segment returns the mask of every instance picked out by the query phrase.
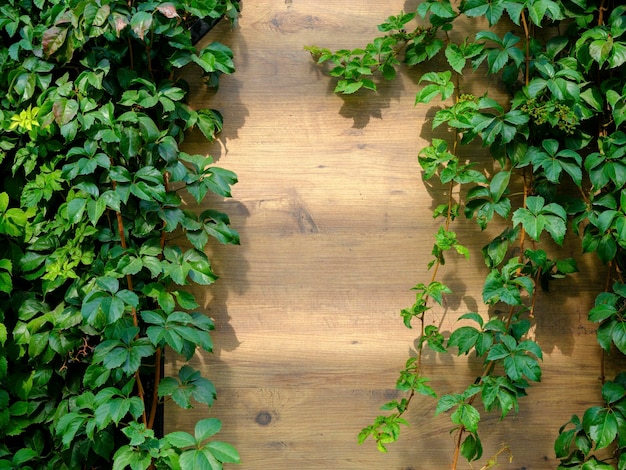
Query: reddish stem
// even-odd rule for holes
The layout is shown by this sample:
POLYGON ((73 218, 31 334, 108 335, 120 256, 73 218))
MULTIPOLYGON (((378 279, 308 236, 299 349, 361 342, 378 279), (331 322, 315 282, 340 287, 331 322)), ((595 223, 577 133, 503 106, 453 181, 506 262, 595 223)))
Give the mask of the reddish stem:
POLYGON ((157 348, 155 355, 155 382, 152 399, 151 407, 147 424, 147 429, 153 429, 156 417, 159 398, 158 397, 158 385, 161 379, 161 368, 162 352, 161 348, 157 348))
POLYGON ((529 84, 530 62, 530 50, 529 46, 530 30, 523 10, 521 13, 521 18, 524 30, 525 36, 525 84, 527 85, 529 84))

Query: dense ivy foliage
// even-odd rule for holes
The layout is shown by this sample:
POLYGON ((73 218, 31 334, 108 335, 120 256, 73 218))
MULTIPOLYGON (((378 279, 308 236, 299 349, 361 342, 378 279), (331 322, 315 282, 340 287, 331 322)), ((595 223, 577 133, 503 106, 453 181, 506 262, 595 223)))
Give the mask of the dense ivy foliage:
POLYGON ((4 0, 0 6, 0 176, 0 468, 40 469, 147 468, 221 469, 223 463, 240 461, 236 449, 213 438, 222 425, 215 417, 198 421, 194 435, 178 431, 160 437, 154 429, 159 407, 168 398, 185 409, 196 403, 212 405, 216 387, 187 364, 173 377, 160 377, 165 346, 188 360, 198 348, 211 352, 212 320, 198 311, 199 303, 184 286, 191 283, 209 285, 217 278, 203 249, 211 237, 223 243, 239 243, 226 215, 212 210, 193 210, 210 193, 227 198, 237 177, 232 172, 211 165, 211 156, 186 154, 180 146, 188 129, 197 128, 211 141, 223 127, 219 111, 194 108, 187 103, 188 87, 176 74, 183 66, 196 66, 210 86, 217 86, 219 75, 234 72, 232 51, 221 43, 212 43, 198 51, 192 43, 190 29, 200 19, 210 23, 225 17, 236 23, 239 4, 229 0, 174 0, 170 2, 131 0, 4 0))
MULTIPOLYGON (((376 90, 378 80, 393 79, 401 61, 412 67, 445 55, 445 69, 422 74, 415 104, 426 104, 439 97, 444 103, 433 116, 433 128, 447 126, 449 139, 435 139, 418 153, 425 180, 438 179, 448 197, 433 213, 444 221, 435 236, 430 281, 416 285, 416 303, 400 312, 407 327, 418 326, 417 356, 409 358, 396 386, 408 396, 382 406, 391 413, 380 416, 359 434, 360 443, 372 436, 381 451, 398 438, 406 410, 417 395, 436 397, 436 414, 448 412, 457 436, 451 467, 456 468, 460 454, 470 461, 483 457, 479 431, 482 411, 498 411, 502 417, 516 411, 530 384, 541 380, 542 346, 528 336, 534 316, 547 314, 534 308, 539 289, 547 291, 551 281, 577 272, 576 258, 556 259, 551 244, 562 245, 567 238, 580 238, 580 253, 595 253, 605 268, 604 286, 588 316, 597 326, 597 340, 603 352, 600 368, 602 405, 593 406, 556 431, 555 453, 562 469, 626 469, 626 373, 609 382, 603 375, 608 354, 626 354, 626 186, 626 8, 611 0, 464 0, 454 4, 447 0, 425 0, 413 11, 390 17, 377 28, 384 34, 360 49, 333 51, 315 46, 307 47, 319 63, 330 63, 329 74, 338 79, 335 92, 349 94, 362 89, 376 90), (459 316, 459 326, 446 338, 428 318, 430 310, 452 291, 437 278, 450 249, 466 257, 470 255, 450 226, 462 213, 484 229, 495 219, 502 231, 494 238, 486 234, 482 253, 487 269, 482 292, 486 312, 467 312, 459 316), (430 385, 422 358, 425 347, 440 353, 475 354, 483 364, 483 373, 463 391, 439 395, 430 385), (497 77, 509 96, 508 102, 497 102, 487 91, 479 97, 464 91, 472 71, 497 77), (466 20, 460 29, 455 25, 458 18, 483 19, 488 28, 469 35, 466 20), (484 155, 464 155, 462 146, 478 140, 485 149, 484 155), (494 161, 482 172, 475 164, 484 164, 485 155, 494 161)), ((497 461, 494 455, 483 468, 491 468, 497 461)))

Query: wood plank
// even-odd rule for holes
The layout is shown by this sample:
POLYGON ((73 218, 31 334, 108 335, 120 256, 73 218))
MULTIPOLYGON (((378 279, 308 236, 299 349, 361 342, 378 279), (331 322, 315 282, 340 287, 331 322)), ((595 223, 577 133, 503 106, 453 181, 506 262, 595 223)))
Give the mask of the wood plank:
MULTIPOLYGON (((430 216, 446 189, 423 183, 416 155, 432 136, 446 137, 442 130, 431 132, 429 122, 437 105, 413 107, 419 71, 403 71, 395 82, 382 84, 378 93, 340 98, 332 93, 333 83, 302 48, 309 43, 332 48, 361 46, 377 34, 376 25, 388 16, 416 4, 397 0, 350 1, 259 0, 245 3, 240 29, 232 33, 221 24, 202 43, 218 40, 232 46, 238 72, 223 79, 218 93, 209 91, 190 73, 194 107, 214 106, 224 114, 224 130, 218 142, 208 147, 197 133, 190 136, 186 151, 212 154, 220 165, 236 172, 240 178, 229 201, 213 198, 207 206, 227 211, 243 242, 239 247, 212 245, 208 251, 220 278, 214 286, 193 289, 216 322, 214 355, 198 355, 192 362, 214 381, 219 395, 215 407, 182 411, 167 404, 166 430, 192 429, 194 420, 213 415, 225 422, 219 439, 235 444, 243 457, 242 470, 444 469, 450 464, 453 445, 448 416, 434 417, 434 400, 425 399, 407 413, 411 427, 403 429, 401 440, 382 455, 370 441, 359 447, 355 440, 360 429, 372 422, 382 404, 399 396, 394 387, 397 373, 411 353, 416 332, 403 327, 399 312, 415 300, 410 287, 431 278, 426 268, 438 223, 430 216)), ((494 454, 505 443, 510 444, 515 461, 498 468, 541 469, 556 467, 552 446, 559 426, 598 398, 598 351, 592 326, 584 320, 592 298, 571 299, 557 293, 540 297, 533 333, 546 352, 543 381, 521 403, 521 413, 498 424, 499 416, 484 414, 483 435, 486 458, 494 454)), ((449 332, 459 315, 468 311, 489 312, 481 301, 480 277, 486 272, 479 253, 482 243, 476 223, 458 220, 453 229, 473 253, 469 262, 451 254, 440 278, 455 291, 429 320, 449 332)), ((423 367, 441 393, 459 392, 481 372, 480 363, 464 357, 427 355, 423 367)), ((564 291, 586 292, 598 284, 591 260, 582 273, 560 285, 564 291)), ((167 357, 167 373, 174 374, 183 363, 170 353, 167 357)), ((478 80, 472 90, 492 85, 478 80)), ((578 250, 573 244, 564 248, 564 254, 578 250)), ((477 145, 465 151, 479 153, 477 145)))

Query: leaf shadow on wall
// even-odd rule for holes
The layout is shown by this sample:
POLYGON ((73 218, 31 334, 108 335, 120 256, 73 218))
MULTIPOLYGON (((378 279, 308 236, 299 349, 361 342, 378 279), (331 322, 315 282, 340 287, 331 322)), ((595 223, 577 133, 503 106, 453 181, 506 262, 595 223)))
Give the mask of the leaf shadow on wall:
POLYGON ((423 3, 419 0, 406 0, 404 6, 403 11, 408 13, 409 12, 414 12, 419 4, 419 3, 423 3))
POLYGON ((207 313, 215 320, 214 357, 219 358, 221 351, 234 351, 240 344, 236 334, 230 323, 230 316, 228 310, 228 299, 230 295, 244 295, 248 288, 249 284, 248 278, 249 264, 245 257, 245 247, 248 243, 245 234, 245 221, 249 215, 247 207, 242 203, 236 200, 227 200, 218 205, 218 210, 225 212, 231 219, 231 224, 239 233, 242 239, 240 245, 221 245, 215 240, 207 250, 215 271, 219 277, 215 285, 209 287, 205 297, 207 313))
POLYGON ((390 108, 392 101, 399 102, 405 90, 400 75, 394 80, 385 80, 377 74, 373 79, 376 83, 377 91, 362 88, 353 94, 341 94, 334 91, 337 84, 337 79, 329 75, 330 67, 326 64, 319 65, 313 60, 309 60, 310 74, 327 83, 326 95, 332 97, 341 99, 343 103, 338 113, 344 118, 353 120, 353 129, 364 129, 372 119, 383 119, 382 110, 390 108))
MULTIPOLYGON (((339 95, 343 102, 339 112, 342 117, 353 120, 353 128, 360 129, 365 128, 369 123, 372 118, 382 120, 382 110, 390 107, 392 101, 398 102, 404 91, 400 80, 391 81, 383 80, 376 83, 377 91, 373 92, 369 90, 362 89, 353 94, 347 95, 339 95)), ((328 94, 334 94, 335 81, 331 80, 329 83, 329 89, 328 94)))
MULTIPOLYGON (((194 109, 207 108, 218 111, 223 117, 223 129, 217 135, 210 147, 210 153, 215 163, 229 153, 228 143, 239 138, 238 132, 244 125, 249 112, 240 99, 241 82, 232 76, 222 77, 223 85, 219 90, 209 88, 204 85, 198 86, 192 90, 190 104, 194 109), (224 102, 225 98, 229 101, 224 102)), ((207 141, 198 128, 194 127, 186 132, 185 149, 188 153, 207 154, 207 141)))
MULTIPOLYGON (((191 108, 196 110, 206 108, 218 111, 223 117, 223 128, 217 135, 215 140, 210 146, 210 153, 214 161, 218 161, 229 152, 228 143, 239 138, 239 131, 244 125, 250 113, 241 98, 242 82, 245 76, 240 79, 238 75, 238 68, 245 69, 248 59, 248 48, 243 34, 239 34, 239 29, 231 30, 229 21, 223 20, 197 44, 198 50, 215 41, 228 46, 233 52, 236 70, 233 75, 220 74, 218 87, 208 87, 200 75, 202 71, 194 65, 187 66, 181 76, 189 83, 189 104, 191 108)), ((188 152, 206 153, 206 140, 198 128, 194 127, 186 132, 185 146, 188 152)))
MULTIPOLYGON (((215 329, 210 332, 214 350, 210 353, 197 349, 189 364, 213 384, 216 390, 216 400, 209 410, 205 404, 193 402, 194 409, 183 412, 171 403, 165 407, 165 422, 166 432, 181 430, 192 432, 195 421, 212 415, 223 421, 224 440, 237 447, 238 441, 232 437, 237 435, 237 423, 229 419, 229 406, 233 399, 233 378, 232 365, 222 359, 222 353, 236 350, 241 344, 231 323, 231 318, 228 308, 229 296, 243 294, 249 286, 247 276, 249 265, 245 257, 245 250, 239 245, 223 245, 212 238, 205 249, 213 270, 218 278, 213 284, 206 286, 194 285, 191 289, 201 307, 197 310, 214 320, 215 329)), ((209 207, 228 214, 232 225, 241 235, 245 233, 244 225, 249 214, 246 206, 235 200, 222 201, 215 196, 207 198, 204 209, 209 207)), ((169 349, 166 355, 166 369, 169 375, 176 376, 180 368, 188 364, 184 359, 169 349)), ((248 242, 243 238, 242 246, 248 242)))

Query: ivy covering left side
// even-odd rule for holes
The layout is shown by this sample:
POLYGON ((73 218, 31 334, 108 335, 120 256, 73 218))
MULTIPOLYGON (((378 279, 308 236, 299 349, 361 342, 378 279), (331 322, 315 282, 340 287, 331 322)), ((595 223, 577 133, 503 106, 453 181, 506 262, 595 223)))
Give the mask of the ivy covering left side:
POLYGON ((239 455, 231 445, 213 439, 222 424, 214 417, 196 422, 194 435, 179 430, 161 437, 154 429, 159 406, 169 398, 184 409, 194 404, 211 405, 216 395, 213 383, 185 364, 175 377, 161 377, 162 349, 167 346, 188 360, 198 348, 211 352, 213 321, 199 311, 197 299, 183 286, 194 283, 208 286, 217 278, 203 249, 212 237, 223 243, 239 243, 238 233, 230 228, 227 215, 213 210, 193 210, 194 204, 181 204, 184 187, 195 203, 201 204, 209 193, 228 198, 237 175, 212 165, 211 156, 186 154, 180 147, 187 130, 196 126, 209 141, 222 129, 222 116, 215 110, 195 109, 187 104, 188 85, 176 76, 180 68, 195 64, 210 86, 217 86, 219 75, 234 73, 233 54, 227 46, 214 42, 199 50, 192 43, 190 28, 197 20, 215 21, 226 16, 234 25, 239 14, 239 2, 223 0, 156 2, 135 0, 5 0, 0 7, 0 172, 3 181, 0 190, 0 468, 112 469, 221 469, 224 463, 239 463, 239 455), (173 243, 173 233, 181 234, 182 247, 173 243))

